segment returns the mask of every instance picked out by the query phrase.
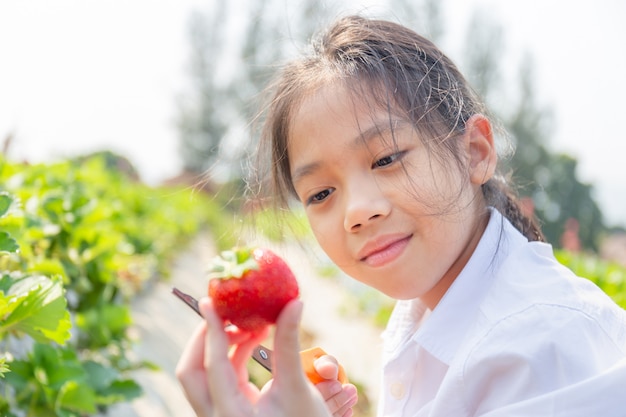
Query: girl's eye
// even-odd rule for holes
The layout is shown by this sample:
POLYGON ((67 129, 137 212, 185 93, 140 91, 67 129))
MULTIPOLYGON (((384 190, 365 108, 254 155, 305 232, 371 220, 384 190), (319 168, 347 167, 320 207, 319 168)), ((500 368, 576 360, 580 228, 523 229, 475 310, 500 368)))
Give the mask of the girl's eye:
POLYGON ((378 168, 387 166, 398 160, 404 156, 406 152, 405 151, 401 151, 384 157, 377 160, 372 164, 372 168, 378 168))
POLYGON ((326 199, 334 190, 329 188, 321 191, 313 195, 309 198, 307 200, 307 204, 314 204, 319 203, 326 199))

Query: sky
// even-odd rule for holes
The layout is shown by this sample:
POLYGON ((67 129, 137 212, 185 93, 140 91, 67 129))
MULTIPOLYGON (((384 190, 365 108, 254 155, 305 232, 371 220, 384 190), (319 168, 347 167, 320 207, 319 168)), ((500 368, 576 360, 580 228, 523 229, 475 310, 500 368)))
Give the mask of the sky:
MULTIPOLYGON (((0 144, 9 134, 14 137, 8 156, 14 160, 46 161, 103 149, 110 149, 128 157, 136 166, 147 183, 157 183, 180 171, 176 124, 177 100, 188 85, 187 68, 189 55, 188 20, 192 10, 206 8, 210 1, 186 0, 1 0, 0 8, 0 144)), ((621 125, 626 109, 626 24, 626 0, 445 0, 445 13, 452 29, 448 36, 462 39, 462 27, 475 6, 502 23, 507 48, 502 60, 516 60, 526 50, 534 57, 540 104, 552 108, 555 128, 549 146, 553 151, 569 153, 578 159, 580 179, 593 184, 596 198, 609 223, 626 226, 626 176, 622 167, 626 160, 626 133, 621 125)), ((451 40, 447 53, 454 57, 460 47, 451 40)))

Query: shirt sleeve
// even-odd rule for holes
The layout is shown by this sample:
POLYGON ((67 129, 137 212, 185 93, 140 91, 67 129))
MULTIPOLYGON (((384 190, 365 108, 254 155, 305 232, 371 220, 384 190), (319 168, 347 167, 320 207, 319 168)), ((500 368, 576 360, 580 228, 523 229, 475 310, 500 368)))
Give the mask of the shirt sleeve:
POLYGON ((462 379, 464 402, 468 415, 489 417, 520 416, 587 416, 594 415, 625 416, 626 372, 625 346, 609 333, 597 319, 581 311, 564 306, 543 304, 532 306, 500 321, 472 347, 464 362, 462 379), (606 411, 620 408, 622 414, 613 414, 605 412, 581 412, 590 407, 601 407, 606 411))

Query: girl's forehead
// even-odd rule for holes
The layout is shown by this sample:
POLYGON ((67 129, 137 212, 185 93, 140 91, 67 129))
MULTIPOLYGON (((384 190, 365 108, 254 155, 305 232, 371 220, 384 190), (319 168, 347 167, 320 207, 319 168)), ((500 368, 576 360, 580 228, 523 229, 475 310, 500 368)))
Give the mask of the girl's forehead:
POLYGON ((296 125, 313 117, 325 116, 331 118, 336 118, 341 124, 352 123, 361 126, 369 125, 381 118, 390 119, 403 119, 396 103, 384 101, 379 97, 374 88, 361 81, 354 81, 337 80, 330 82, 324 83, 306 92, 291 111, 290 130, 296 125))
POLYGON ((340 134, 340 132, 353 132, 370 119, 372 113, 364 103, 354 99, 354 95, 344 86, 337 83, 332 83, 324 86, 304 96, 293 111, 289 131, 289 140, 301 140, 318 135, 340 134))
POLYGON ((319 152, 327 154, 339 150, 343 153, 344 158, 348 153, 363 149, 370 149, 370 144, 379 143, 388 144, 393 141, 394 133, 397 129, 410 128, 410 123, 405 119, 395 116, 389 109, 366 100, 362 101, 349 89, 341 85, 330 85, 307 96, 294 111, 287 140, 289 160, 292 162, 305 160, 310 152, 319 152), (372 142, 376 137, 378 141, 372 142))

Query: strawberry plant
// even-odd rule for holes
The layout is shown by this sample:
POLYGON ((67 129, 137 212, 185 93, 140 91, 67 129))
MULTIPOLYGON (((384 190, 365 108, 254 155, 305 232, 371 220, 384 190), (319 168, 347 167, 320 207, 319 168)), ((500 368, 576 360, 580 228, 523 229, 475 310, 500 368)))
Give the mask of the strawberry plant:
POLYGON ((140 386, 129 377, 128 371, 151 365, 128 355, 133 344, 128 331, 133 322, 129 302, 150 280, 167 278, 169 265, 175 254, 207 224, 221 236, 230 237, 222 231, 229 225, 214 201, 191 190, 149 187, 109 168, 104 158, 94 157, 48 164, 16 164, 0 159, 0 376, 0 415, 85 416, 105 410, 111 404, 132 399, 141 394, 140 386))
MULTIPOLYGON (((62 287, 60 280, 56 277, 51 278, 41 275, 35 275, 3 272, 0 278, 0 341, 9 335, 28 335, 36 341, 52 341, 62 344, 69 338, 70 322, 62 287)), ((19 246, 13 237, 5 230, 0 230, 0 255, 15 254, 19 251, 19 246)), ((0 193, 0 218, 5 217, 15 202, 14 198, 7 193, 0 193)))
MULTIPOLYGON (((4 271, 0 277, 0 343, 7 344, 10 337, 19 338, 28 336, 37 343, 54 342, 62 345, 69 339, 71 323, 61 282, 56 276, 51 278, 41 275, 35 275, 4 271)), ((8 352, 0 351, 0 376, 10 382, 19 375, 20 367, 19 362, 11 361, 12 357, 8 352)), ((7 230, 0 230, 0 256, 17 255, 20 246, 7 230)), ((3 191, 0 195, 0 218, 4 218, 15 206, 15 197, 3 191)), ((2 383, 3 395, 0 399, 0 414, 5 415, 10 415, 10 405, 7 399, 9 391, 13 391, 2 383)))

